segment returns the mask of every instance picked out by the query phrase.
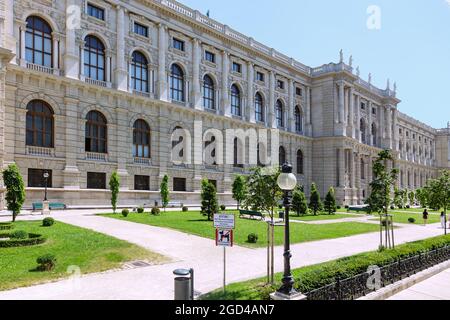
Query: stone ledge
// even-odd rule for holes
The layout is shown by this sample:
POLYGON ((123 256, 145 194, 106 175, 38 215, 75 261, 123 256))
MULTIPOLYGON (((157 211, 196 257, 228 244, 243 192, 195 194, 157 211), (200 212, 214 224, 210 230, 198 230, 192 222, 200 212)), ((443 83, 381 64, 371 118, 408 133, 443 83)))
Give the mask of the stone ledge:
POLYGON ((450 260, 447 261, 433 267, 418 273, 412 276, 395 283, 370 294, 365 296, 356 300, 385 300, 396 294, 401 292, 411 287, 432 277, 444 271, 450 267, 450 260))

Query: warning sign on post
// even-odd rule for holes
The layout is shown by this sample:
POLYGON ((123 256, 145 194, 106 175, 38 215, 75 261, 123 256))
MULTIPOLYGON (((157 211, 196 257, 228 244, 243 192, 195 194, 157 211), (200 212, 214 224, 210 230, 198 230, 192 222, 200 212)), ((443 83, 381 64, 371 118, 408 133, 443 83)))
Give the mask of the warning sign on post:
POLYGON ((233 214, 215 214, 214 217, 214 226, 215 228, 224 229, 234 229, 235 227, 235 215, 233 214))
POLYGON ((217 246, 226 247, 232 247, 233 245, 233 230, 225 229, 216 229, 216 244, 217 246))

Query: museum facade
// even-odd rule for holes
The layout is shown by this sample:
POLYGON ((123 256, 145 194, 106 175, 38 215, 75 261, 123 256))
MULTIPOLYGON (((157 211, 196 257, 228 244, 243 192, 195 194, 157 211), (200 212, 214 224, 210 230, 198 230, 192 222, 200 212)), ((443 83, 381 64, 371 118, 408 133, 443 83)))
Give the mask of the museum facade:
MULTIPOLYGON (((49 200, 73 206, 100 206, 109 204, 108 180, 112 172, 117 171, 121 178, 121 205, 152 204, 160 199, 159 188, 163 176, 169 175, 172 200, 186 204, 198 204, 201 180, 207 178, 216 185, 222 203, 231 203, 231 184, 236 174, 246 174, 255 165, 249 164, 251 141, 248 136, 237 136, 220 150, 210 148, 210 155, 230 157, 231 162, 195 163, 173 163, 173 147, 183 147, 176 152, 185 158, 188 154, 198 155, 198 144, 204 149, 220 140, 213 133, 233 129, 247 132, 266 129, 277 134, 277 139, 270 139, 264 147, 268 149, 277 143, 277 162, 291 162, 296 175, 308 194, 312 181, 317 184, 323 196, 331 185, 336 189, 337 199, 344 204, 362 204, 368 194, 373 162, 380 150, 391 149, 395 157, 394 165, 400 169, 398 187, 412 189, 421 187, 441 169, 450 167, 450 128, 435 129, 398 111, 399 101, 395 84, 380 89, 360 77, 359 68, 354 68, 351 58, 345 63, 342 51, 337 62, 313 68, 305 65, 192 9, 172 0, 62 0, 4 0, 0 6, 0 167, 16 163, 22 172, 27 188, 27 206, 43 198, 44 172, 48 173, 49 200), (201 141, 193 146, 186 137, 173 138, 174 130, 183 129, 195 138, 196 123, 201 123, 201 141)), ((261 152, 258 145, 258 165, 261 152)))

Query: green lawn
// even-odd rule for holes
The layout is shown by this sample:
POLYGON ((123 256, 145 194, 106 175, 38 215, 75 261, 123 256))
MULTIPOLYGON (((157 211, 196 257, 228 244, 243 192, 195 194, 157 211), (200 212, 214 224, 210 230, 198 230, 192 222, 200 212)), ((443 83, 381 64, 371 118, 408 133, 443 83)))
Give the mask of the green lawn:
MULTIPOLYGON (((198 212, 168 212, 160 214, 162 216, 153 216, 148 213, 142 214, 130 214, 126 219, 120 214, 106 214, 107 217, 160 227, 169 228, 196 235, 207 238, 214 239, 215 235, 212 221, 208 221, 198 212)), ((291 223, 291 242, 296 243, 327 239, 337 238, 365 233, 378 231, 378 226, 365 223, 361 223, 345 222, 345 223, 314 225, 310 225, 295 223, 291 223)), ((236 244, 251 247, 263 247, 266 245, 267 223, 258 220, 240 219, 236 217, 236 228, 234 237, 236 244), (247 243, 247 236, 251 233, 256 233, 259 239, 257 244, 253 244, 247 243)), ((276 245, 283 245, 284 227, 276 227, 275 240, 276 245)))
POLYGON ((362 217, 361 215, 349 214, 336 214, 332 215, 326 214, 321 214, 316 216, 312 215, 308 215, 302 216, 299 217, 295 215, 290 215, 290 219, 302 221, 312 221, 331 220, 342 219, 349 218, 362 217))
MULTIPOLYGON (((414 218, 415 220, 415 224, 423 224, 423 215, 420 213, 414 213, 410 212, 406 213, 406 212, 402 213, 396 212, 390 212, 393 216, 394 223, 410 224, 411 223, 407 220, 410 218, 414 218)), ((430 214, 428 220, 428 224, 441 222, 440 221, 440 216, 436 214, 430 214)), ((379 216, 375 215, 377 218, 379 221, 379 216)))
MULTIPOLYGON (((33 233, 41 234, 48 238, 44 244, 34 246, 10 248, 0 248, 0 290, 4 290, 36 284, 70 276, 66 271, 69 266, 78 266, 82 274, 100 272, 119 267, 126 261, 139 260, 145 260, 151 263, 161 263, 168 260, 162 256, 130 243, 105 235, 88 230, 57 222, 51 227, 41 227, 42 222, 15 222, 15 230, 22 230, 33 233), (38 272, 34 270, 37 266, 36 259, 43 254, 53 254, 57 259, 56 268, 51 272, 38 272)), ((10 233, 5 231, 1 233, 10 233)))

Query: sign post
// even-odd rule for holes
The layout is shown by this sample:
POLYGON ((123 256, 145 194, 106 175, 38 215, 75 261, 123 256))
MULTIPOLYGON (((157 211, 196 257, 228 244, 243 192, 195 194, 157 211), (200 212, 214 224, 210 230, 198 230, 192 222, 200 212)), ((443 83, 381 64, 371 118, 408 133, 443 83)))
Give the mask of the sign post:
POLYGON ((226 247, 233 247, 234 237, 233 239, 234 234, 233 230, 235 227, 235 214, 215 214, 214 217, 214 226, 216 229, 216 235, 215 239, 216 243, 216 246, 220 246, 223 247, 223 288, 224 294, 226 289, 226 247))

